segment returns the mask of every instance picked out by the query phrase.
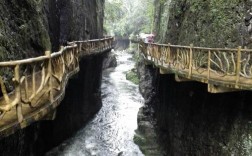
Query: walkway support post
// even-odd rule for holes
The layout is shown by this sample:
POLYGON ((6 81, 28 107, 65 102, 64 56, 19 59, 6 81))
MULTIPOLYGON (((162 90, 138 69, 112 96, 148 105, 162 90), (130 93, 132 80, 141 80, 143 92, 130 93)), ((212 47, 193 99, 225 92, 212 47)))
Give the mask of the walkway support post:
POLYGON ((207 81, 209 81, 210 77, 211 63, 211 52, 212 51, 208 50, 208 67, 207 72, 208 70, 207 77, 207 81))
POLYGON ((21 65, 17 64, 14 69, 14 78, 13 80, 15 83, 14 82, 15 86, 15 95, 17 102, 16 108, 18 121, 20 124, 23 120, 22 108, 21 99, 21 93, 20 78, 20 66, 21 65))
POLYGON ((239 46, 237 52, 237 58, 236 73, 236 81, 235 88, 238 88, 239 79, 240 77, 241 63, 241 46, 239 46))

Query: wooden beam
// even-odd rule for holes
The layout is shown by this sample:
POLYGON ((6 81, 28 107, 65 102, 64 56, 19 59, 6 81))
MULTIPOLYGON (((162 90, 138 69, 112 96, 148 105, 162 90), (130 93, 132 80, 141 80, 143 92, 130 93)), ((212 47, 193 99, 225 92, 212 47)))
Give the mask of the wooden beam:
POLYGON ((56 116, 57 110, 57 109, 53 110, 51 112, 47 113, 48 114, 44 117, 43 118, 42 120, 54 120, 56 116))
POLYGON ((161 74, 171 74, 171 72, 167 69, 163 68, 159 68, 160 75, 161 74))
POLYGON ((175 74, 175 80, 178 82, 184 82, 193 81, 193 80, 179 76, 180 75, 175 74))
POLYGON ((208 92, 213 93, 225 93, 230 92, 241 91, 238 89, 230 88, 222 86, 214 85, 212 84, 208 84, 208 92))

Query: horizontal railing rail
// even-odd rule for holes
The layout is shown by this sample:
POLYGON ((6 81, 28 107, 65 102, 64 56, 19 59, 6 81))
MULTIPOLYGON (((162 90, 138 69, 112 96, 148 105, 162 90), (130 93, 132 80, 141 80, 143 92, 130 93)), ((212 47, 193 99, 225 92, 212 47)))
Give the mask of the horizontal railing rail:
POLYGON ((79 60, 82 56, 95 54, 101 52, 111 49, 113 45, 113 37, 108 38, 83 41, 79 41, 69 42, 67 46, 59 48, 61 49, 57 52, 51 53, 50 51, 46 51, 44 56, 35 57, 21 60, 17 60, 2 62, 0 62, 0 79, 1 91, 3 96, 0 99, 0 132, 2 127, 3 127, 11 123, 16 122, 21 123, 24 119, 25 115, 33 113, 42 107, 46 103, 53 103, 64 89, 67 79, 73 74, 79 71, 79 60))
POLYGON ((148 43, 140 42, 139 44, 141 53, 144 55, 145 59, 154 63, 162 69, 188 79, 199 81, 206 83, 210 83, 214 85, 218 85, 236 89, 252 90, 252 49, 248 49, 239 47, 237 49, 225 48, 215 48, 195 47, 191 44, 190 46, 173 45, 169 44, 164 44, 148 43))

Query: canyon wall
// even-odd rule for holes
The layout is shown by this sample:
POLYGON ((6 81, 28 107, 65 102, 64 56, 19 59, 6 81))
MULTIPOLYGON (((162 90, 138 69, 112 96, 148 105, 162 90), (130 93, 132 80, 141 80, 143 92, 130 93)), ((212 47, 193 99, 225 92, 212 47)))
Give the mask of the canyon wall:
MULTIPOLYGON (((249 91, 243 91, 227 93, 212 94, 207 92, 207 85, 199 82, 176 82, 173 74, 161 75, 158 69, 150 65, 146 65, 143 67, 139 67, 140 73, 140 89, 146 99, 145 110, 146 114, 154 117, 152 119, 156 125, 160 144, 166 152, 166 155, 195 155, 199 156, 204 155, 243 155, 249 156, 252 152, 252 144, 251 140, 252 134, 252 107, 251 102, 252 93, 249 91)), ((251 32, 249 23, 251 19, 251 0, 234 0, 230 1, 218 0, 201 1, 197 0, 155 0, 155 23, 156 41, 162 43, 167 43, 184 45, 188 45, 192 42, 194 46, 217 47, 225 47, 232 48, 240 46, 246 46, 251 48, 251 32)))
POLYGON ((251 46, 250 31, 249 27, 247 22, 245 22, 245 17, 247 20, 251 19, 249 14, 251 11, 252 1, 248 0, 230 0, 232 1, 218 0, 200 1, 198 0, 155 0, 155 22, 155 31, 157 35, 157 41, 164 43, 179 44, 184 45, 188 45, 192 42, 195 46, 218 47, 227 47, 231 48, 241 46, 251 46))
MULTIPOLYGON (((42 1, 32 0, 11 0, 4 0, 0 2, 0 61, 20 59, 44 55, 44 50, 58 51, 60 45, 66 45, 68 41, 81 40, 99 38, 103 37, 103 26, 104 0, 77 0, 73 1, 63 0, 46 0, 42 1)), ((66 89, 66 94, 64 99, 61 104, 57 109, 56 119, 53 121, 43 121, 35 123, 24 129, 18 131, 14 134, 0 140, 0 151, 1 155, 43 155, 48 150, 72 135, 80 128, 100 109, 101 105, 100 88, 103 59, 107 53, 97 55, 83 58, 80 62, 80 72, 72 78, 70 80, 66 89)))

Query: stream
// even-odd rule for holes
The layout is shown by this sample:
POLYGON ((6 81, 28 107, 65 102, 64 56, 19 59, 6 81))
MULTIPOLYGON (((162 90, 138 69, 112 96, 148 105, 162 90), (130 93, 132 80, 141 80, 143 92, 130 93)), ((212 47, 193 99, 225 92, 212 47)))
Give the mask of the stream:
POLYGON ((137 128, 137 114, 139 109, 143 104, 143 99, 139 93, 138 86, 127 80, 126 79, 126 72, 134 67, 134 61, 132 61, 132 55, 127 53, 123 51, 116 51, 118 67, 111 69, 103 70, 102 87, 101 85, 102 93, 102 99, 103 105, 99 112, 95 116, 85 127, 77 132, 76 135, 66 141, 46 154, 48 156, 54 156, 58 155, 63 156, 143 156, 137 145, 133 143, 134 132, 137 128))

